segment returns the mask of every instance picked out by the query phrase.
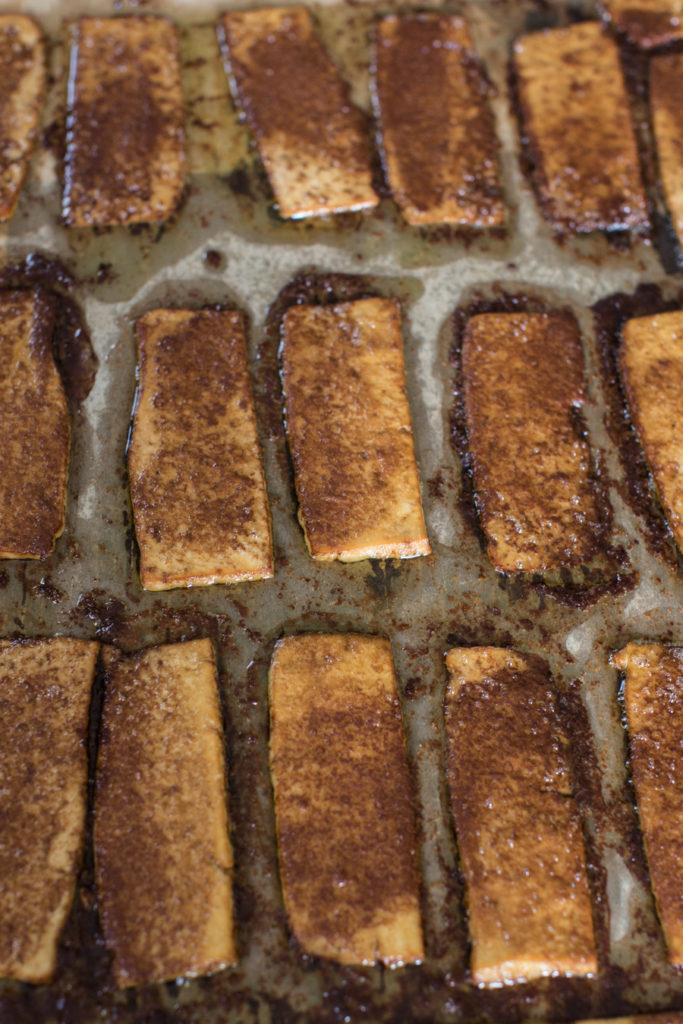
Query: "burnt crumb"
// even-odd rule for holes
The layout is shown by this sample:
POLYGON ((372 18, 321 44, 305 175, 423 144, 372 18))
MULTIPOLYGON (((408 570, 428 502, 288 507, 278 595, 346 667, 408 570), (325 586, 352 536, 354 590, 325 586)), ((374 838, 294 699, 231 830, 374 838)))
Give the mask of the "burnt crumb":
POLYGON ((100 284, 109 283, 117 278, 118 275, 111 262, 100 262, 95 277, 95 283, 100 284))
POLYGON ((442 499, 445 495, 445 491, 446 487, 442 472, 440 469, 436 474, 427 481, 427 486, 429 497, 432 499, 442 499))
POLYGON ((40 583, 35 585, 32 589, 33 593, 38 597, 44 598, 50 601, 54 604, 59 604, 64 596, 63 592, 46 578, 42 578, 40 583))
POLYGON ((244 196, 250 199, 254 199, 252 180, 247 167, 243 166, 237 166, 227 177, 227 181, 232 191, 239 195, 244 196))
POLYGON ((9 582, 9 577, 8 573, 4 570, 0 571, 0 589, 4 589, 8 586, 9 582))
POLYGON ((115 643, 124 631, 127 615, 125 605, 121 600, 108 595, 105 591, 98 589, 81 594, 75 607, 70 615, 72 622, 81 624, 88 620, 95 626, 95 634, 97 638, 107 642, 115 643))
POLYGON ((202 255, 202 261, 209 269, 217 271, 221 269, 225 266, 225 257, 223 253, 215 249, 206 249, 202 255))

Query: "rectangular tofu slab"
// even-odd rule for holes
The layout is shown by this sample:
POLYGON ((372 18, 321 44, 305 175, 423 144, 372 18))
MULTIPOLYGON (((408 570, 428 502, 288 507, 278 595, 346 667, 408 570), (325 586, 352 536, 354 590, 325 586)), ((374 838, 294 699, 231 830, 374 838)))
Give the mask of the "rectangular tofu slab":
POLYGON ((683 648, 650 643, 630 643, 612 657, 612 663, 625 674, 624 700, 630 743, 630 765, 643 837, 657 909, 666 941, 670 962, 676 967, 683 968, 683 878, 681 874, 681 852, 683 848, 683 788, 680 783, 683 772, 683 648))
POLYGON ((599 549, 602 539, 601 515, 590 478, 591 454, 577 422, 585 398, 583 354, 578 326, 571 314, 555 313, 494 313, 472 316, 466 327, 462 355, 466 421, 477 507, 493 565, 500 572, 539 572, 586 563, 599 549))
POLYGON ((0 976, 33 983, 50 982, 56 967, 58 938, 71 908, 81 860, 84 839, 87 793, 87 746, 90 697, 99 645, 95 642, 60 637, 51 639, 0 641, 0 915, 0 976))
POLYGON ((375 51, 374 97, 387 176, 396 201, 409 224, 457 224, 483 228, 503 224, 505 215, 498 178, 496 137, 493 116, 486 98, 486 88, 466 21, 454 15, 424 13, 413 15, 391 15, 381 20, 377 29, 375 51))
POLYGON ((513 48, 522 115, 534 165, 534 175, 545 217, 558 229, 579 232, 646 228, 648 222, 647 205, 640 174, 637 149, 617 45, 602 29, 598 22, 584 22, 565 28, 544 31, 520 37, 513 48))
POLYGON ((351 964, 370 964, 379 961, 392 967, 423 960, 413 799, 389 641, 377 637, 311 634, 283 638, 275 647, 269 678, 270 720, 270 764, 274 790, 280 873, 288 919, 294 935, 305 953, 351 964))
POLYGON ((679 545, 683 550, 683 425, 680 418, 683 405, 683 310, 628 320, 622 329, 619 366, 632 420, 641 443, 672 532, 679 545))
POLYGON ((70 437, 70 420, 66 396, 53 356, 52 342, 55 311, 53 302, 46 294, 37 289, 0 292, 0 332, 2 337, 3 371, 0 379, 0 558, 45 558, 53 549, 56 538, 63 532, 66 512, 66 495, 70 437))
POLYGON ((445 704, 448 751, 448 781, 461 864, 466 883, 469 925, 472 946, 471 971, 475 984, 498 985, 553 975, 587 976, 598 971, 580 816, 574 799, 567 757, 568 739, 557 712, 555 693, 547 665, 542 659, 499 648, 454 648, 445 656, 449 677, 445 704))
POLYGON ((683 248, 683 162, 681 158, 683 151, 683 117, 679 100, 683 92, 683 53, 654 56, 650 62, 650 99, 652 123, 655 139, 661 186, 679 243, 683 248))
POLYGON ((372 187, 370 157, 362 115, 350 102, 348 89, 315 32, 309 12, 303 7, 296 6, 233 12, 223 15, 221 30, 232 84, 258 147, 282 218, 297 218, 373 208, 379 201, 372 187))
POLYGON ((110 647, 103 651, 106 674, 95 797, 95 854, 98 903, 105 942, 113 957, 113 974, 119 987, 211 973, 235 962, 232 884, 233 860, 228 828, 222 731, 214 651, 209 639, 157 647, 128 656, 110 647))
POLYGON ((145 15, 114 18, 81 17, 73 28, 67 107, 67 122, 64 187, 62 213, 67 226, 113 225, 164 220, 172 214, 178 204, 184 184, 185 166, 185 142, 179 44, 176 27, 165 19, 145 15))
POLYGON ((629 40, 644 48, 656 47, 683 37, 683 0, 599 0, 599 6, 618 31, 624 33, 629 40))
POLYGON ((352 561, 367 558, 402 558, 431 553, 422 511, 405 379, 402 345, 400 305, 394 299, 372 298, 329 307, 297 306, 290 308, 283 318, 281 360, 288 436, 294 467, 300 519, 311 555, 314 559, 352 561))
POLYGON ((41 108, 45 90, 45 48, 40 28, 31 17, 18 14, 0 14, 0 75, 3 85, 0 95, 0 221, 7 221, 14 211, 27 170, 37 132, 41 108))
POLYGON ((140 551, 140 573, 143 587, 148 590, 260 579, 274 575, 269 513, 248 368, 243 316, 235 311, 159 310, 147 312, 136 324, 140 364, 140 383, 128 460, 135 528, 140 551))

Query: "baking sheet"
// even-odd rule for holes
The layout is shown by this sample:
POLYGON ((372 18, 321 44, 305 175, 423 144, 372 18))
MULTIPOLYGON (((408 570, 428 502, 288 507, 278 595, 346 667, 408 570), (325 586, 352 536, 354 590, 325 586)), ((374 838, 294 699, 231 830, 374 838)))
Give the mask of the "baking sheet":
MULTIPOLYGON (((565 19, 561 4, 484 0, 466 8, 477 45, 492 80, 509 225, 504 237, 407 228, 388 199, 371 215, 346 215, 329 224, 287 224, 277 220, 246 136, 232 115, 216 130, 194 125, 191 175, 184 204, 171 223, 138 229, 68 230, 61 226, 56 140, 63 106, 63 19, 77 13, 168 12, 182 23, 207 23, 232 4, 48 2, 21 3, 50 34, 53 77, 40 144, 18 207, 0 242, 11 264, 36 250, 67 265, 100 362, 95 385, 74 419, 66 531, 45 563, 4 563, 0 569, 0 630, 3 635, 67 634, 118 643, 126 649, 209 634, 217 644, 226 729, 240 953, 240 964, 214 977, 115 993, 97 927, 89 849, 60 950, 58 976, 48 988, 0 983, 0 1022, 45 1021, 322 1021, 563 1019, 683 1006, 683 979, 669 968, 646 877, 627 770, 615 671, 608 665, 609 652, 638 637, 683 642, 681 575, 675 564, 652 553, 646 520, 626 502, 620 453, 605 426, 607 403, 590 306, 599 299, 653 281, 674 298, 683 284, 675 273, 666 274, 652 239, 637 240, 629 250, 602 237, 558 241, 541 218, 519 161, 519 134, 507 87, 510 42, 519 31, 565 19), (308 630, 355 631, 391 637, 416 792, 427 961, 421 967, 352 969, 303 957, 289 936, 278 881, 271 788, 267 768, 267 666, 278 636, 308 630), (445 649, 456 643, 504 644, 545 656, 553 669, 574 738, 587 835, 601 969, 597 980, 553 979, 486 992, 467 981, 467 932, 445 785, 442 722, 445 649), (503 293, 527 293, 575 312, 584 333, 589 381, 586 415, 591 442, 604 452, 616 539, 627 550, 634 585, 578 608, 494 574, 464 506, 460 465, 451 438, 455 379, 452 355, 454 309, 503 293), (276 572, 274 580, 153 595, 139 589, 125 468, 125 451, 135 390, 134 319, 153 305, 235 304, 248 314, 250 356, 274 527, 276 572), (308 557, 299 525, 274 376, 277 339, 267 312, 283 287, 305 270, 365 277, 361 287, 403 300, 408 385, 432 556, 401 563, 314 564, 308 557)), ((313 5, 326 44, 353 87, 354 100, 369 111, 367 32, 375 16, 397 5, 352 2, 313 5)), ((224 87, 215 74, 192 86, 211 100, 224 87)), ((657 238, 672 272, 678 258, 664 230, 657 238)), ((639 129, 646 138, 641 96, 635 98, 639 129)))

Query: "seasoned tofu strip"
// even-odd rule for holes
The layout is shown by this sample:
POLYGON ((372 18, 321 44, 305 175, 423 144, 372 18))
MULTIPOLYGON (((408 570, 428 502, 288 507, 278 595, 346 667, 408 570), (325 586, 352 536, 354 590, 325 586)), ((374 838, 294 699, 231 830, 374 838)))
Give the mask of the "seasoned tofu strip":
POLYGON ((535 166, 534 174, 545 216, 558 228, 579 232, 640 228, 648 224, 647 206, 640 174, 638 155, 616 43, 594 22, 583 22, 567 28, 544 31, 521 37, 515 44, 514 54, 523 119, 535 166))
POLYGON ((599 0, 599 5, 617 29, 627 35, 631 41, 644 48, 651 48, 683 37, 683 0, 599 0))
POLYGON ((683 550, 683 425, 681 421, 683 406, 683 310, 629 320, 623 327, 620 353, 620 369, 632 420, 640 440, 671 529, 679 545, 683 550))
POLYGON ((376 37, 374 95, 388 180, 405 219, 412 224, 447 223, 485 227, 503 224, 505 213, 498 179, 496 138, 492 113, 485 96, 485 89, 467 22, 454 15, 423 13, 414 15, 388 15, 379 24, 376 37))
POLYGON ((379 200, 372 187, 370 157, 361 114, 350 104, 349 91, 315 33, 310 15, 305 8, 297 6, 225 13, 221 26, 231 81, 255 139, 282 217, 296 218, 372 208, 379 200))
POLYGON ((654 643, 630 643, 612 657, 612 663, 625 674, 624 698, 630 742, 630 763, 644 843, 657 909, 667 944, 669 960, 677 968, 683 967, 683 878, 681 874, 681 852, 683 848, 683 788, 680 783, 683 773, 683 647, 669 647, 654 643))
POLYGON ((584 368, 581 341, 577 323, 569 313, 495 313, 473 316, 467 324, 462 355, 466 420, 477 506, 493 566, 500 572, 540 572, 587 562, 601 546, 602 528, 600 512, 590 478, 590 451, 576 421, 584 401, 584 368))
POLYGON ((680 244, 683 248, 683 115, 681 111, 680 98, 683 94, 683 53, 653 57, 650 63, 650 99, 652 120, 659 168, 659 176, 671 219, 680 244))
POLYGON ((49 982, 55 972, 59 934, 71 908, 82 852, 86 816, 88 711, 99 643, 61 637, 52 639, 0 641, 0 976, 33 983, 49 982))
POLYGON ((269 513, 248 370, 243 316, 234 311, 159 310, 146 313, 136 324, 140 361, 140 385, 129 454, 129 474, 136 532, 140 551, 140 572, 143 587, 148 590, 259 579, 274 575, 269 513))
POLYGON ((498 985, 557 974, 583 976, 596 973, 597 965, 580 817, 573 795, 567 756, 567 738, 557 712, 555 693, 547 665, 542 659, 499 648, 453 648, 446 656, 449 680, 446 696, 446 727, 448 746, 448 777, 455 828, 466 885, 470 935, 472 945, 471 970, 474 983, 498 985))
POLYGON ((389 642, 379 637, 311 634, 283 638, 275 647, 269 678, 270 714, 270 762, 274 791, 280 870, 285 904, 292 932, 305 952, 351 964, 370 964, 379 961, 390 966, 419 962, 423 957, 419 902, 414 813, 401 716, 389 642))
POLYGON ((111 225, 164 220, 175 211, 184 185, 185 144, 179 46, 176 28, 167 19, 144 16, 113 18, 80 17, 73 30, 67 106, 67 128, 63 214, 66 223, 72 226, 111 225))
POLYGON ((403 364, 400 305, 393 299, 372 298, 329 307, 297 306, 290 308, 283 319, 281 356, 288 436, 294 466, 300 518, 311 555, 319 560, 409 557, 431 553, 421 506, 403 364))
POLYGON ((210 639, 205 639, 159 647, 128 656, 112 648, 104 651, 106 673, 95 799, 95 852, 98 901, 105 941, 113 956, 113 973, 119 987, 211 973, 235 961, 232 886, 233 857, 228 830, 221 719, 214 652, 210 639))
POLYGON ((52 550, 56 539, 64 530, 70 435, 70 423, 66 396, 53 356, 52 344, 55 310, 52 300, 40 290, 0 292, 0 327, 3 351, 3 371, 0 379, 0 558, 45 558, 52 550))
POLYGON ((30 16, 14 14, 0 14, 0 74, 2 81, 0 96, 0 221, 7 221, 14 211, 27 170, 36 135, 45 88, 45 49, 40 29, 30 16))

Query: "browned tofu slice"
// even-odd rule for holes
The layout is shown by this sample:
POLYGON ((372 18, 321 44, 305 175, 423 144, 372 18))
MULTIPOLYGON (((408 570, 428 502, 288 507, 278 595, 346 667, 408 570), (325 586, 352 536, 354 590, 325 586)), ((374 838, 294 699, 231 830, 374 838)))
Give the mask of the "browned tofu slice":
POLYGON ((136 533, 140 550, 140 572, 143 587, 148 590, 259 579, 274 575, 269 513, 249 379, 243 316, 235 311, 160 310, 147 312, 136 324, 140 361, 140 384, 129 456, 129 472, 136 533))
POLYGON ((449 680, 446 696, 446 727, 448 746, 448 781, 461 864, 466 884, 470 935, 472 945, 471 970, 474 983, 486 985, 516 982, 551 975, 592 975, 598 970, 580 816, 573 795, 567 756, 568 739, 557 712, 555 693, 547 665, 542 659, 499 648, 453 648, 446 656, 449 680))
POLYGON ((113 973, 119 987, 207 974, 234 962, 232 877, 233 861, 228 828, 222 733, 214 651, 210 639, 158 647, 127 656, 112 648, 104 651, 106 673, 95 799, 95 858, 99 910, 105 941, 113 956, 113 973))
POLYGON ((603 530, 600 511, 590 478, 590 452, 577 419, 584 402, 584 367, 579 327, 570 313, 495 313, 473 316, 467 324, 462 354, 466 420, 477 506, 492 563, 499 572, 539 572, 586 563, 600 547, 603 530))
POLYGON ((651 112, 659 169, 659 176, 671 219, 680 244, 683 248, 683 115, 680 104, 680 98, 683 94, 683 54, 668 54, 652 58, 650 65, 650 96, 651 112))
POLYGON ((41 290, 0 292, 0 327, 3 349, 3 371, 0 382, 0 558, 45 558, 53 549, 55 540, 64 530, 70 434, 68 405, 62 383, 53 358, 52 341, 55 310, 52 302, 41 290))
POLYGON ((82 854, 85 825, 87 790, 87 748, 89 703, 99 645, 95 642, 60 637, 51 639, 0 641, 0 940, 0 976, 34 983, 49 982, 55 970, 59 935, 71 907, 82 854))
POLYGON ((620 369, 632 420, 639 437, 672 531, 679 545, 683 550, 683 426, 680 419, 683 406, 683 310, 629 320, 623 327, 620 353, 620 369))
POLYGON ((683 788, 680 783, 683 770, 683 647, 669 647, 654 643, 631 643, 612 657, 613 664, 625 673, 624 699, 630 740, 630 765, 652 885, 671 964, 683 968, 683 879, 681 873, 681 852, 683 848, 683 788))
POLYGON ((231 12, 222 17, 222 31, 232 82, 255 139, 282 217, 297 218, 373 208, 379 200, 372 187, 370 157, 361 114, 350 102, 349 91, 315 33, 309 12, 302 6, 231 12))
POLYGON ((0 14, 0 74, 3 85, 0 94, 0 221, 8 220, 14 211, 25 176, 37 131, 41 107, 45 89, 45 49, 40 29, 32 18, 18 14, 0 14))
POLYGON ((165 18, 134 16, 115 18, 81 17, 73 29, 67 110, 67 132, 62 216, 70 226, 111 225, 164 220, 174 212, 182 193, 185 170, 185 143, 179 45, 176 27, 165 18))
POLYGON ((288 436, 294 466, 300 518, 311 555, 319 560, 409 557, 431 553, 422 511, 403 364, 400 305, 393 299, 372 298, 329 307, 297 306, 290 308, 283 319, 281 356, 288 436))
POLYGON ((597 22, 582 22, 569 27, 525 35, 515 43, 514 54, 523 119, 534 164, 534 175, 545 216, 559 229, 580 232, 641 228, 648 224, 647 206, 640 174, 638 155, 617 46, 597 22))
POLYGON ((633 42, 644 48, 651 48, 683 37, 683 0, 600 0, 600 5, 610 21, 633 42))
POLYGON ((498 177, 496 137, 492 113, 485 96, 485 89, 467 22, 454 15, 424 13, 413 15, 388 15, 379 24, 376 37, 374 93, 387 175, 395 198, 406 220, 412 224, 448 223, 482 227, 502 225, 505 214, 498 177))
POLYGON ((353 964, 383 963, 393 967, 423 960, 413 801, 389 641, 377 637, 311 634, 283 638, 275 647, 269 678, 270 712, 270 762, 274 791, 280 870, 285 904, 292 932, 306 953, 353 964))

